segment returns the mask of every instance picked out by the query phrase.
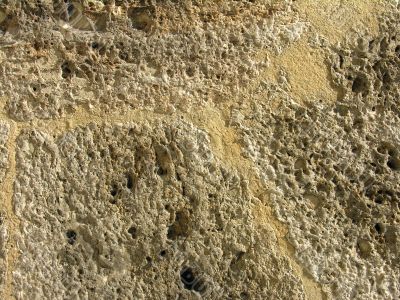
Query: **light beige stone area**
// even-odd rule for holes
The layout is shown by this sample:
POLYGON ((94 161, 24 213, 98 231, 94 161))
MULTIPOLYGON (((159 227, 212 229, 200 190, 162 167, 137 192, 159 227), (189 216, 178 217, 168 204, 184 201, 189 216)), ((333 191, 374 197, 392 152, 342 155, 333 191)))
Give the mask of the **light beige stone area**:
POLYGON ((0 0, 0 299, 311 299, 367 299, 400 299, 400 6, 397 0, 315 0, 47 0, 25 1, 0 0))
POLYGON ((350 32, 357 30, 361 30, 374 35, 379 32, 379 18, 381 14, 387 10, 387 3, 396 3, 396 0, 371 0, 367 1, 355 0, 340 1, 320 0, 316 1, 312 0, 301 0, 296 2, 295 6, 301 15, 305 17, 321 36, 327 38, 330 43, 335 44, 343 41, 350 32))

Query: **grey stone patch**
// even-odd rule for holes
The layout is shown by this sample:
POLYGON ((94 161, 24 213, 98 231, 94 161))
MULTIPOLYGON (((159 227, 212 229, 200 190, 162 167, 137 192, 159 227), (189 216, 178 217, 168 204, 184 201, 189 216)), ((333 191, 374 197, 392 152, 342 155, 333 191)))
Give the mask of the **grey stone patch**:
POLYGON ((20 255, 13 273, 16 298, 21 299, 68 299, 75 298, 102 299, 196 299, 200 297, 208 299, 305 299, 304 292, 300 280, 294 274, 288 260, 281 255, 273 231, 255 225, 251 214, 252 200, 245 180, 235 171, 227 169, 214 157, 209 147, 209 138, 204 132, 182 121, 165 122, 149 125, 91 125, 77 128, 58 137, 53 137, 35 130, 23 132, 17 142, 17 175, 15 183, 15 211, 21 222, 18 244, 20 255))
POLYGON ((218 101, 222 98, 242 99, 244 95, 238 87, 250 84, 268 62, 254 58, 263 50, 279 53, 299 37, 306 25, 298 20, 288 1, 282 1, 276 10, 268 0, 251 3, 229 0, 217 6, 211 1, 207 6, 194 1, 158 1, 146 6, 116 4, 116 13, 112 14, 103 7, 96 10, 94 6, 83 8, 75 1, 52 3, 43 2, 39 6, 35 2, 4 6, 8 18, 0 24, 6 33, 0 38, 11 46, 1 48, 4 57, 0 74, 0 81, 4 87, 0 94, 7 97, 6 110, 11 117, 21 121, 57 118, 73 112, 80 105, 109 112, 134 108, 143 108, 168 113, 203 104, 210 99, 218 101), (92 18, 94 23, 104 23, 104 28, 85 29, 75 28, 87 23, 87 18, 92 18), (86 20, 81 22, 68 20, 68 8, 75 14, 86 20), (233 21, 242 14, 247 15, 245 23, 233 21))
POLYGON ((344 92, 343 99, 333 105, 309 103, 306 108, 287 100, 280 107, 272 111, 268 104, 259 101, 252 103, 253 110, 247 114, 239 109, 232 112, 232 123, 241 132, 246 150, 244 154, 256 162, 264 181, 274 186, 271 196, 276 214, 283 221, 289 225, 289 240, 295 247, 297 257, 317 281, 323 284, 331 299, 398 299, 400 295, 400 105, 400 34, 399 13, 395 12, 390 16, 383 19, 381 32, 377 38, 368 37, 358 38, 355 46, 350 44, 332 52, 332 77, 344 92))

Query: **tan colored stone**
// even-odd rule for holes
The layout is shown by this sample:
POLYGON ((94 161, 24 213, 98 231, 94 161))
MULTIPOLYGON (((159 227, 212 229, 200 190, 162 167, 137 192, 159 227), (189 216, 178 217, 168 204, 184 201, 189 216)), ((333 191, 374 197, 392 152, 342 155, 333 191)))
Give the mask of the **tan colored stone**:
POLYGON ((399 139, 399 1, 219 0, 41 0, 37 1, 1 1, 0 10, 0 299, 73 299, 77 298, 138 299, 393 299, 399 298, 399 139))

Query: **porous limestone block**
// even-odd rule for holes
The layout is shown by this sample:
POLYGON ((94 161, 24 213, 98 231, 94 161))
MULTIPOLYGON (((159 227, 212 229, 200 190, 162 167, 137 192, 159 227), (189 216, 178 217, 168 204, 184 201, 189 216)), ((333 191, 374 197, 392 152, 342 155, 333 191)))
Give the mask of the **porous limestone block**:
POLYGON ((281 254, 274 233, 254 224, 251 212, 252 198, 246 184, 236 171, 228 169, 214 157, 210 149, 208 136, 202 131, 183 121, 160 121, 153 124, 103 125, 90 124, 54 137, 37 130, 26 130, 19 137, 17 143, 17 175, 15 183, 15 211, 21 222, 18 244, 20 254, 14 269, 14 294, 19 299, 69 299, 73 298, 104 299, 194 299, 200 295, 209 299, 231 298, 236 299, 277 299, 282 298, 305 299, 300 279, 294 274, 288 259, 281 254))
POLYGON ((331 299, 398 299, 400 295, 400 110, 399 102, 400 90, 399 82, 400 78, 400 16, 397 10, 382 20, 379 38, 366 36, 358 38, 342 48, 332 50, 330 66, 333 80, 343 92, 342 98, 335 103, 309 103, 303 107, 291 101, 286 91, 277 89, 286 98, 276 110, 261 102, 253 103, 253 111, 235 125, 242 133, 247 155, 256 162, 261 176, 275 187, 270 196, 276 213, 289 227, 289 239, 295 248, 297 257, 315 279, 323 285, 331 299))
POLYGON ((119 2, 105 6, 86 1, 47 1, 0 4, 0 10, 6 14, 6 18, 0 22, 0 29, 4 31, 5 47, 0 48, 3 59, 1 63, 0 81, 4 87, 0 94, 7 97, 6 110, 11 117, 21 121, 58 118, 72 113, 81 105, 108 112, 122 111, 133 108, 143 108, 167 113, 171 107, 184 111, 212 100, 218 103, 227 98, 241 100, 244 96, 238 86, 250 84, 266 65, 265 54, 266 49, 272 53, 280 53, 290 44, 299 39, 306 25, 297 18, 290 2, 263 0, 254 3, 229 0, 219 3, 212 1, 202 4, 197 1, 129 1, 129 6, 119 2))

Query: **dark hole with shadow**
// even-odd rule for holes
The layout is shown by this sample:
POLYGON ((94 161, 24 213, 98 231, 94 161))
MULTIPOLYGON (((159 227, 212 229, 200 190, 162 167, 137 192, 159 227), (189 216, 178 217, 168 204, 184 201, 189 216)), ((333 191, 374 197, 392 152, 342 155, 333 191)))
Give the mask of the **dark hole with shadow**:
POLYGON ((185 288, 189 290, 193 290, 200 293, 200 294, 204 293, 207 289, 206 282, 205 284, 204 280, 199 277, 194 273, 193 269, 187 266, 184 266, 181 271, 180 274, 182 283, 183 283, 185 288))
POLYGON ((66 233, 67 240, 69 244, 73 245, 76 242, 77 234, 74 230, 68 230, 66 233))

